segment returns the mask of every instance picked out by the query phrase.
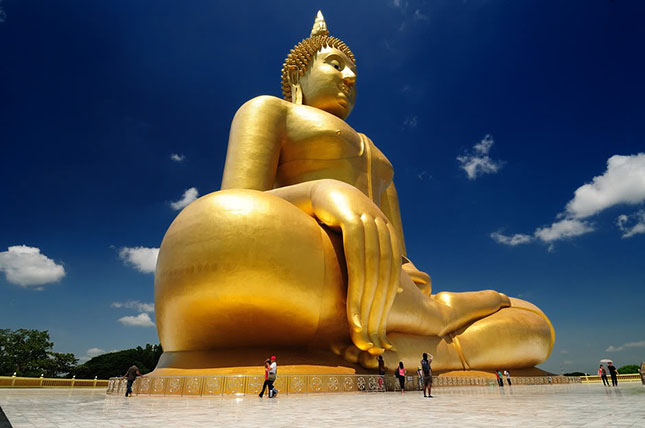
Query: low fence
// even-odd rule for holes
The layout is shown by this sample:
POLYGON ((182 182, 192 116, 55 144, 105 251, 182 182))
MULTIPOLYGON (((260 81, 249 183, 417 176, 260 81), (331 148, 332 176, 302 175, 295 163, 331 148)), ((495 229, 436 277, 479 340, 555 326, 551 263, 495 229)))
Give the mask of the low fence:
MULTIPOLYGON (((627 381, 628 382, 637 381, 641 381, 641 376, 640 372, 635 374, 621 374, 617 375, 617 379, 619 383, 627 381)), ((581 383, 597 383, 602 382, 601 377, 597 376, 581 376, 581 383)), ((609 375, 608 379, 611 383, 611 378, 609 375)))
MULTIPOLYGON (((234 375, 213 375, 211 376, 187 376, 143 377, 137 378, 133 385, 133 393, 139 395, 162 396, 209 396, 259 394, 264 382, 264 376, 234 375)), ((392 374, 382 378, 378 375, 282 375, 276 379, 274 386, 282 394, 322 393, 335 392, 372 392, 401 391, 399 382, 392 374)), ((498 384, 494 378, 457 376, 453 377, 433 377, 433 387, 454 386, 485 386, 498 384)), ((512 378, 513 385, 559 384, 580 383, 580 377, 551 376, 549 377, 522 377, 512 378)), ((123 378, 110 378, 106 394, 113 395, 124 395, 127 387, 127 381, 123 378)), ((405 390, 421 390, 417 376, 406 376, 405 390)))
POLYGON ((86 388, 104 388, 108 386, 109 381, 101 379, 77 379, 73 378, 69 379, 65 378, 48 378, 42 377, 36 378, 32 377, 4 376, 0 376, 0 388, 86 388))

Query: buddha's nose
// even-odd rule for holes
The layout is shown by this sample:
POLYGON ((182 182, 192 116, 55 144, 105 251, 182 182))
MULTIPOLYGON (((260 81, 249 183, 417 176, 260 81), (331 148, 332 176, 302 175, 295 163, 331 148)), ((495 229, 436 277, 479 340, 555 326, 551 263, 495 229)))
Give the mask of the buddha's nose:
POLYGON ((353 87, 356 81, 356 74, 351 69, 347 68, 346 67, 343 71, 343 81, 349 88, 353 87))

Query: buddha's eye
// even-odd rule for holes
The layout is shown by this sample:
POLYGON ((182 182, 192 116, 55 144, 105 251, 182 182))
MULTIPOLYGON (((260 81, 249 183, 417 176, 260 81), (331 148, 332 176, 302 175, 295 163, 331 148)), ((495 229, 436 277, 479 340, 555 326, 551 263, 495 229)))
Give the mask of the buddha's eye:
POLYGON ((339 61, 335 59, 334 59, 330 61, 330 65, 336 69, 340 71, 342 67, 339 61))

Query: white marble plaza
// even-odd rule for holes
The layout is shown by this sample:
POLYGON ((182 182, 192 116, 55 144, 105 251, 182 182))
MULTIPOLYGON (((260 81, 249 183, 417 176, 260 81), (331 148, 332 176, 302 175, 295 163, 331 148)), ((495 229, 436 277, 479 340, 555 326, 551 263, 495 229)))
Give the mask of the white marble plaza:
POLYGON ((180 397, 137 397, 105 396, 105 390, 21 389, 0 389, 0 405, 14 428, 85 427, 207 427, 230 426, 275 427, 373 427, 392 426, 413 427, 429 426, 442 427, 645 427, 645 388, 639 382, 622 383, 618 388, 606 388, 598 384, 497 387, 450 387, 436 388, 434 399, 423 398, 420 392, 394 393, 360 393, 292 395, 269 399, 255 396, 194 398, 180 397))

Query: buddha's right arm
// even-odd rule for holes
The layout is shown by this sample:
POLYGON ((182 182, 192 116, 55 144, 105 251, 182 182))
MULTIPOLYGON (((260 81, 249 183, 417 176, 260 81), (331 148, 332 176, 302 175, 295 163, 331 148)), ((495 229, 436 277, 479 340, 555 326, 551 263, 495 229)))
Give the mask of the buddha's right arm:
POLYGON ((322 179, 274 189, 269 192, 290 202, 325 225, 342 233, 345 256, 348 272, 347 307, 347 317, 353 342, 359 349, 368 350, 376 354, 392 347, 386 337, 386 322, 399 286, 400 265, 401 255, 397 234, 393 225, 376 205, 358 189, 346 183, 330 179, 322 179))
POLYGON ((221 188, 226 189, 239 189, 268 190, 273 188, 279 157, 281 145, 284 136, 287 108, 283 100, 269 96, 259 96, 245 103, 237 112, 232 122, 229 137, 228 147, 221 188))

